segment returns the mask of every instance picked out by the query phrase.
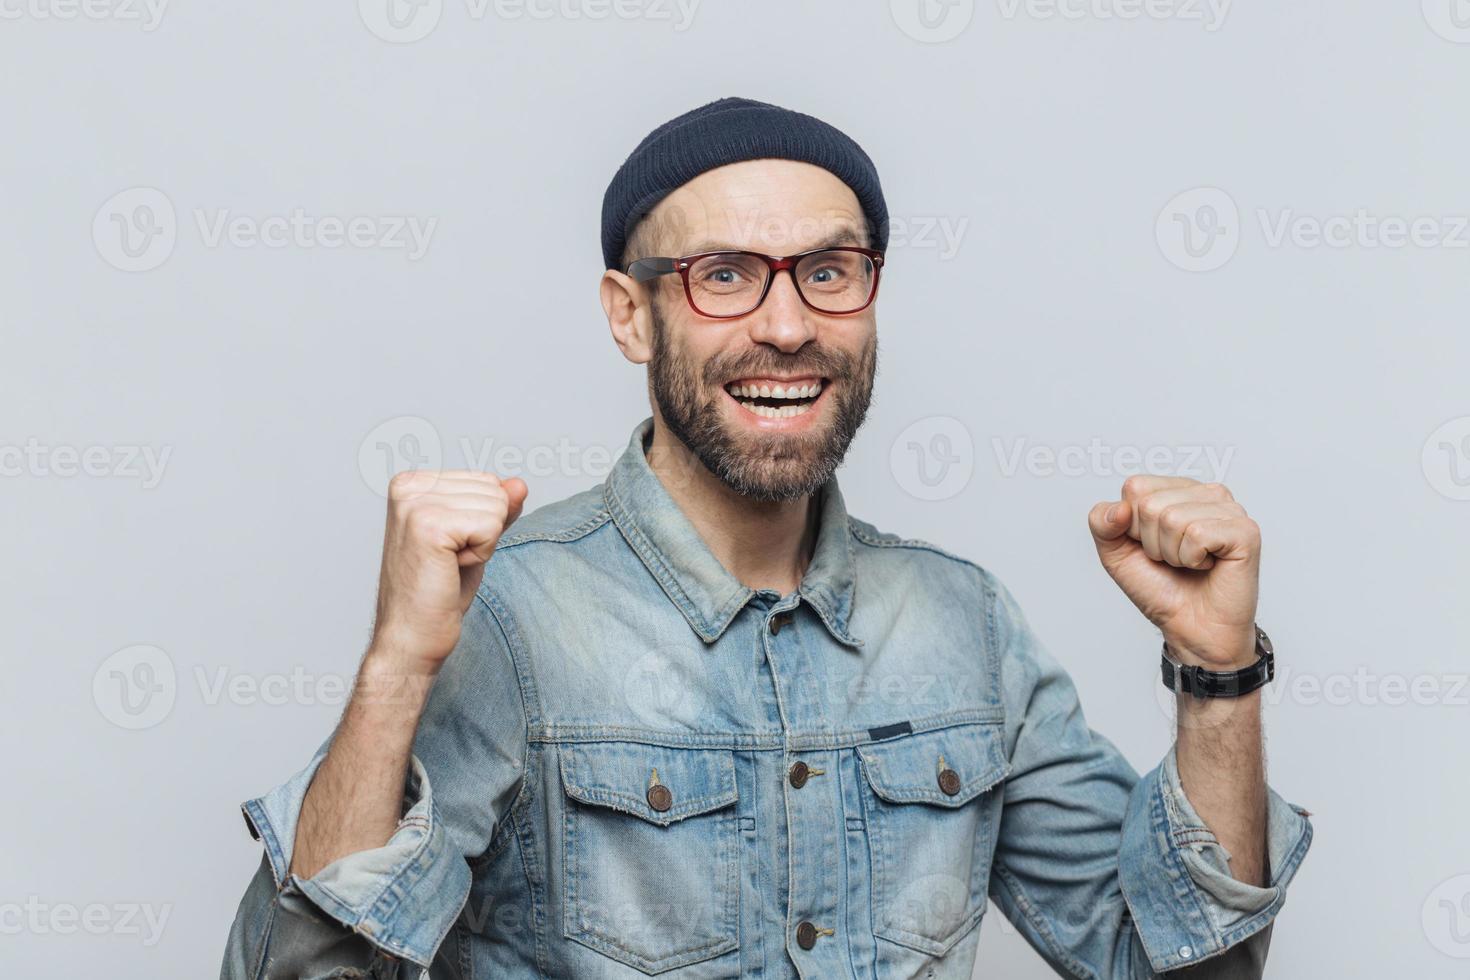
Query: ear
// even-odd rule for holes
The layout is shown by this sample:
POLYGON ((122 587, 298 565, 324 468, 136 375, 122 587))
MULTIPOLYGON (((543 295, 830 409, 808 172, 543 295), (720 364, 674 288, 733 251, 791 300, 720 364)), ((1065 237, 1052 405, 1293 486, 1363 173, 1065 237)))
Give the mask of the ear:
POLYGON ((652 336, 651 297, 645 288, 625 274, 612 270, 606 270, 601 280, 599 288, 600 298, 613 339, 625 357, 634 364, 644 364, 652 359, 652 336))

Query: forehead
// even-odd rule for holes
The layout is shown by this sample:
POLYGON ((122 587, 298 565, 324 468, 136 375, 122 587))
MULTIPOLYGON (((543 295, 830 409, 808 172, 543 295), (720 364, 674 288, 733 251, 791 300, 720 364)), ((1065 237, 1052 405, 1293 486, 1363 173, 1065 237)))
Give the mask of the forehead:
POLYGON ((650 213, 649 220, 663 247, 676 255, 721 248, 738 248, 787 255, 824 244, 867 244, 865 221, 854 191, 829 171, 805 162, 774 159, 762 159, 735 163, 707 171, 675 190, 650 213))

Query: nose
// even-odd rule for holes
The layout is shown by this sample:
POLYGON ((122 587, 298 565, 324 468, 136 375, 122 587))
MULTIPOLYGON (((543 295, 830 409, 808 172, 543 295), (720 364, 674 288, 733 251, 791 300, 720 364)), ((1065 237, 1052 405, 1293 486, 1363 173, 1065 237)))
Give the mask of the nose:
POLYGON ((771 345, 786 353, 794 353, 816 336, 816 325, 814 316, 801 299, 789 269, 775 273, 765 300, 750 318, 750 335, 753 342, 771 345))

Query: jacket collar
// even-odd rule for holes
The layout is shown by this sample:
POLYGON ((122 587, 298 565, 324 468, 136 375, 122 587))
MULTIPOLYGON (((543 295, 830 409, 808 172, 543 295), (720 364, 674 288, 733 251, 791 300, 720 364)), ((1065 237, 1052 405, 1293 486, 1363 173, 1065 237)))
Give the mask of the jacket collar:
MULTIPOLYGON (((653 419, 647 418, 634 429, 627 448, 615 464, 603 488, 609 512, 622 535, 697 634, 708 644, 716 640, 756 592, 740 582, 719 562, 649 466, 644 452, 652 435, 653 419)), ((854 592, 852 541, 846 509, 834 475, 819 491, 818 534, 813 558, 797 592, 812 607, 836 640, 855 649, 863 644, 847 632, 854 592)))

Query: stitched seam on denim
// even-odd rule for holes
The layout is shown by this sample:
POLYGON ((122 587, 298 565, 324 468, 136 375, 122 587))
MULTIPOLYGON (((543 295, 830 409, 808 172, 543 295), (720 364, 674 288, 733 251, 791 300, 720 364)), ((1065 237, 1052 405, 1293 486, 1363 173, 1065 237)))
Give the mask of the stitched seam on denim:
POLYGON ((609 480, 604 485, 604 494, 615 525, 669 597, 703 639, 713 641, 718 635, 711 636, 709 625, 701 622, 697 608, 677 580, 661 555, 634 521, 630 512, 615 488, 613 481, 609 480))
MULTIPOLYGON (((728 936, 718 942, 705 943, 692 949, 685 949, 657 959, 651 959, 635 949, 630 949, 608 934, 599 932, 588 925, 587 929, 581 930, 582 934, 621 951, 651 968, 661 966, 671 959, 684 959, 694 955, 701 959, 720 948, 737 949, 739 944, 728 936)), ((676 965, 690 965, 692 960, 685 963, 676 965)))
POLYGON ((866 545, 877 548, 912 550, 925 551, 982 572, 983 568, 975 562, 948 551, 939 546, 925 540, 904 538, 894 535, 889 535, 874 528, 872 535, 862 525, 866 523, 849 517, 849 526, 853 535, 866 545))
POLYGON ((726 795, 708 795, 681 802, 680 806, 656 817, 649 817, 646 811, 652 808, 640 806, 631 795, 604 790, 592 790, 570 783, 566 786, 569 796, 580 801, 593 804, 605 804, 608 808, 629 814, 658 825, 668 825, 691 816, 696 816, 722 808, 738 801, 738 795, 732 790, 726 795))
POLYGON ((275 920, 279 910, 280 894, 278 890, 270 901, 266 924, 262 934, 259 946, 255 953, 255 963, 250 975, 255 980, 265 980, 264 971, 267 961, 266 952, 269 948, 272 934, 274 930, 275 920))
POLYGON ((992 873, 999 878, 1002 885, 1011 896, 1017 908, 1030 924, 1053 957, 1063 964, 1078 980, 1096 980, 1096 976, 1071 955, 1071 951, 1060 945, 1049 924, 1026 894, 1015 876, 1000 860, 992 863, 992 873))
MULTIPOLYGON (((1193 954, 1187 961, 1173 949, 1158 951, 1152 950, 1142 928, 1137 926, 1134 930, 1151 961, 1156 960, 1164 964, 1166 970, 1188 963, 1192 964, 1217 953, 1223 948, 1223 940, 1215 931, 1197 884, 1193 880, 1181 854, 1172 844, 1170 835, 1168 794, 1164 787, 1162 770, 1155 770, 1149 804, 1149 840, 1156 845, 1162 845, 1159 857, 1172 872, 1171 889, 1180 908, 1192 907, 1198 927, 1188 926, 1193 954)), ((1125 879, 1120 877, 1120 886, 1126 901, 1128 888, 1123 884, 1125 879)))
POLYGON ((271 868, 273 881, 278 892, 290 876, 289 864, 280 845, 280 841, 263 808, 257 800, 253 799, 244 803, 243 807, 254 812, 258 818, 252 821, 262 840, 267 856, 267 865, 271 868), (284 865, 284 874, 277 874, 275 857, 281 858, 284 865))
MULTIPOLYGON (((345 910, 350 910, 353 914, 351 924, 355 932, 370 917, 382 922, 388 935, 371 934, 375 946, 385 943, 394 947, 395 951, 403 951, 403 944, 394 937, 393 923, 399 910, 397 900, 390 900, 389 895, 400 880, 407 879, 411 868, 416 867, 423 853, 428 847, 432 839, 432 817, 434 806, 430 804, 431 822, 419 841, 400 864, 387 874, 387 880, 373 898, 364 903, 361 911, 323 883, 316 883, 315 887, 319 889, 345 910), (378 915, 380 905, 387 914, 378 915)), ((410 880, 403 890, 411 890, 414 882, 410 880)), ((441 942, 446 928, 439 938, 441 942)))
MULTIPOLYGON (((538 972, 542 978, 548 977, 549 945, 546 936, 546 918, 542 888, 538 886, 538 876, 545 875, 537 861, 539 853, 533 848, 537 842, 529 822, 531 789, 543 776, 544 764, 543 752, 528 757, 525 784, 522 795, 526 802, 513 805, 508 814, 516 839, 516 845, 525 882, 533 930, 535 955, 538 972)), ((549 884, 542 883, 549 890, 549 884)))
MULTIPOLYGON (((528 734, 534 720, 542 717, 538 688, 530 667, 530 659, 513 616, 507 604, 499 597, 485 590, 476 592, 476 599, 487 608, 499 631, 516 677, 525 728, 528 734)), ((523 748, 521 772, 524 779, 525 765, 525 750, 523 748)))
POLYGON ((977 909, 969 913, 964 921, 941 941, 922 934, 895 927, 875 933, 879 938, 911 948, 918 948, 928 955, 935 956, 942 956, 948 953, 979 921, 984 915, 985 905, 981 904, 977 909))
MULTIPOLYGON (((559 744, 563 743, 619 741, 676 748, 743 749, 758 751, 785 751, 798 744, 802 750, 844 749, 867 744, 879 744, 869 737, 867 728, 843 732, 796 734, 784 733, 692 732, 669 732, 625 726, 532 725, 527 735, 530 742, 559 744)), ((1005 718, 999 708, 968 709, 911 720, 914 735, 971 725, 1003 726, 1005 718)))
POLYGON ((532 531, 512 535, 499 541, 496 546, 496 550, 516 547, 523 544, 535 542, 569 543, 587 535, 608 521, 611 516, 606 508, 599 508, 595 513, 578 524, 560 530, 532 531))
MULTIPOLYGON (((840 867, 841 885, 839 895, 846 896, 851 894, 853 885, 851 875, 853 854, 850 823, 838 837, 842 855, 840 867)), ((837 784, 836 797, 843 812, 847 811, 847 784, 850 778, 840 753, 833 770, 837 784)), ((848 934, 845 943, 850 974, 854 978, 858 976, 857 964, 854 953, 854 944, 851 934, 851 908, 841 924, 848 934)), ((860 799, 860 787, 853 787, 859 794, 860 799)), ((848 903, 840 902, 838 907, 848 903)), ((849 822, 854 818, 848 817, 849 822)))
MULTIPOLYGON (((726 947, 723 951, 738 948, 739 920, 735 921, 736 939, 726 936, 701 946, 653 959, 625 945, 616 938, 603 932, 577 914, 579 909, 577 885, 581 878, 580 859, 573 861, 573 854, 580 854, 580 849, 574 846, 574 810, 569 806, 563 808, 562 860, 565 897, 563 921, 563 930, 566 937, 594 948, 600 943, 623 952, 637 964, 669 969, 699 961, 726 947)), ((731 892, 738 892, 738 848, 740 841, 738 824, 733 817, 720 819, 721 860, 725 866, 726 905, 717 927, 729 929, 731 892)), ((562 776, 566 775, 563 761, 560 771, 562 776)), ((636 816, 643 816, 633 811, 626 811, 636 816)))
MULTIPOLYGON (((1272 883, 1269 887, 1276 891, 1276 896, 1266 907, 1244 919, 1222 936, 1228 947, 1240 942, 1259 931, 1272 921, 1285 902, 1286 889, 1282 886, 1272 883)), ((1309 824, 1283 863, 1284 868, 1275 874, 1276 881, 1286 880, 1288 870, 1293 876, 1303 857, 1313 835, 1309 824)))

